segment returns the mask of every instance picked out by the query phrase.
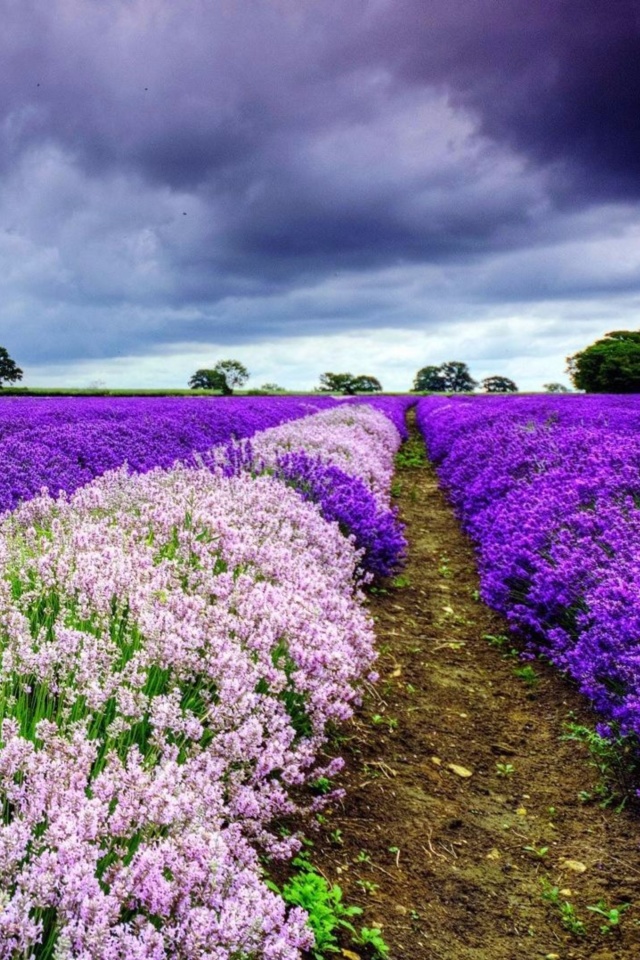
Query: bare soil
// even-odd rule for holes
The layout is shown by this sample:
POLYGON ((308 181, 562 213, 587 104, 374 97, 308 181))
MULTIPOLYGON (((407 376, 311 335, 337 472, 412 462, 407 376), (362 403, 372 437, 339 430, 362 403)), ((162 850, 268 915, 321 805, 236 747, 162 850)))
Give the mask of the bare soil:
MULTIPOLYGON (((527 682, 514 673, 526 664, 484 639, 508 634, 506 623, 477 599, 478 582, 474 554, 439 486, 433 468, 429 466, 399 468, 396 479, 397 497, 411 546, 404 578, 371 598, 371 611, 378 627, 380 682, 368 692, 362 708, 335 749, 348 760, 338 785, 345 788, 345 799, 332 807, 314 837, 313 862, 331 882, 340 883, 347 901, 364 907, 363 923, 380 926, 393 958, 441 960, 509 960, 550 957, 565 960, 633 960, 640 957, 640 869, 638 809, 628 806, 621 812, 579 799, 580 792, 597 790, 599 776, 584 745, 562 739, 570 720, 593 727, 597 719, 568 682, 543 662, 532 663, 538 679, 527 682), (600 932, 605 918, 586 908, 600 904, 606 909, 630 904, 609 932, 600 932), (586 933, 571 928, 571 914, 563 904, 569 904, 586 933)), ((372 955, 344 939, 345 957, 372 955)))

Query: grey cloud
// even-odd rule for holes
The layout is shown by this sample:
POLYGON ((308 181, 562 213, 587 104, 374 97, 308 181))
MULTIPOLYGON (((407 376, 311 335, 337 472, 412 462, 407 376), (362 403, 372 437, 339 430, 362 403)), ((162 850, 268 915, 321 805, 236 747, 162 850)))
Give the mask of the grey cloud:
POLYGON ((637 20, 633 1, 553 0, 349 0, 220 0, 24 0, 6 5, 0 43, 0 330, 26 361, 142 354, 187 341, 241 343, 350 329, 443 327, 453 315, 481 324, 495 306, 634 293, 637 264, 618 265, 636 208, 640 155, 635 107, 640 100, 637 20), (628 224, 614 211, 624 202, 628 224))
POLYGON ((387 64, 398 84, 437 85, 448 91, 453 102, 475 113, 484 133, 523 152, 535 163, 556 165, 554 184, 558 197, 584 203, 599 199, 637 196, 640 191, 640 126, 637 121, 640 98, 640 12, 636 0, 565 0, 561 4, 554 0, 509 0, 438 0, 427 5, 418 0, 401 0, 381 7, 364 38, 346 37, 343 58, 367 60, 372 53, 387 64))

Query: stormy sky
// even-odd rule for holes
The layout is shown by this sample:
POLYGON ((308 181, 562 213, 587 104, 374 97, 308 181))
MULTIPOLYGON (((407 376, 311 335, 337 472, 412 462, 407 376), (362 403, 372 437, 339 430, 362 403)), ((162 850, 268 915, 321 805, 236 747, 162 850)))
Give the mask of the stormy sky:
POLYGON ((526 390, 564 379, 564 358, 611 329, 638 328, 640 300, 640 2, 620 0, 0 0, 0 341, 25 371, 25 385, 183 386, 196 368, 233 356, 252 370, 251 387, 271 380, 293 389, 313 387, 325 370, 374 374, 387 389, 408 390, 418 366, 464 359, 476 377, 504 373, 526 390))

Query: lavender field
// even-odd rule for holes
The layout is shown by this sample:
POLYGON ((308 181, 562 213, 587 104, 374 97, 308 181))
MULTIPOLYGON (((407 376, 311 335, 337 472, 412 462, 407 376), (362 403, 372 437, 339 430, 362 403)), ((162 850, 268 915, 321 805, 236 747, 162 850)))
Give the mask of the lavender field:
POLYGON ((418 403, 418 421, 441 478, 463 524, 477 546, 483 599, 506 616, 514 631, 576 681, 580 689, 603 715, 602 734, 640 735, 640 400, 635 396, 424 398, 418 403))
MULTIPOLYGON (((390 823, 404 802, 408 828, 423 821, 414 808, 429 776, 450 777, 435 784, 429 802, 446 826, 458 801, 461 825, 469 810, 487 806, 489 822, 509 815, 493 809, 506 786, 486 779, 497 764, 483 697, 493 681, 452 685, 441 651, 449 651, 457 677, 478 645, 468 587, 448 585, 453 548, 420 492, 431 482, 414 444, 404 458, 404 516, 421 519, 420 545, 431 544, 427 572, 414 554, 411 578, 400 576, 408 556, 407 536, 390 492, 412 398, 232 398, 5 400, 0 408, 0 442, 5 460, 0 499, 0 960, 294 960, 335 951, 339 916, 364 958, 387 957, 379 927, 367 928, 335 900, 323 922, 331 888, 318 873, 277 886, 271 876, 299 856, 302 838, 290 824, 320 822, 338 798, 331 785, 345 762, 330 735, 351 719, 377 675, 372 596, 379 602, 376 626, 388 625, 384 694, 375 696, 372 764, 363 763, 367 790, 378 768, 393 786, 390 823), (473 734, 454 730, 445 768, 431 739, 443 716, 473 719, 473 734), (400 714, 403 740, 423 763, 409 764, 393 743, 400 714), (463 771, 473 803, 451 783, 451 770, 463 771), (399 687, 394 713, 386 713, 394 681, 399 687)), ((444 488, 478 553, 482 597, 526 644, 570 677, 600 712, 603 737, 640 735, 640 402, 632 397, 430 397, 418 400, 417 421, 444 488)), ((366 848, 378 844, 378 857, 400 856, 400 840, 373 832, 357 801, 351 864, 369 864, 366 848)), ((414 843, 402 893, 416 904, 425 894, 420 872, 426 851, 414 843)), ((484 903, 488 850, 504 842, 503 833, 467 846, 479 858, 478 903, 484 903)), ((386 925, 398 930, 405 915, 394 911, 401 891, 388 863, 382 873, 392 879, 386 925)), ((330 845, 340 866, 348 839, 334 828, 330 845)), ((444 853, 438 857, 442 890, 451 882, 444 853)), ((377 888, 378 874, 365 874, 359 893, 377 888)), ((523 850, 540 850, 547 839, 533 835, 523 850)))
POLYGON ((47 487, 52 494, 72 492, 106 471, 126 464, 136 473, 158 466, 169 467, 178 459, 185 459, 231 437, 247 437, 259 430, 335 405, 337 401, 327 397, 274 397, 270 398, 224 397, 101 398, 96 397, 36 398, 6 397, 0 405, 0 456, 3 466, 0 478, 0 511, 10 509, 47 487))
POLYGON ((388 493, 407 400, 386 400, 373 404, 280 399, 254 401, 78 401, 10 403, 2 407, 2 444, 12 481, 6 477, 0 535, 1 728, 0 773, 0 958, 261 958, 292 960, 314 943, 305 911, 287 903, 265 880, 261 857, 291 858, 300 842, 277 829, 282 818, 316 804, 308 784, 334 776, 341 762, 321 759, 329 725, 349 718, 375 662, 372 623, 362 603, 362 586, 401 567, 406 544, 388 493), (17 486, 20 463, 30 465, 23 485, 17 486), (34 492, 47 483, 52 494, 34 492))

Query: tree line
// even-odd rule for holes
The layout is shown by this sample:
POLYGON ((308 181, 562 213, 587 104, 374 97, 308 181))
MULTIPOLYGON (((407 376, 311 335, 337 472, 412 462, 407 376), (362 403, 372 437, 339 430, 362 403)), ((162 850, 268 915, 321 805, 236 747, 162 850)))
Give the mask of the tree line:
MULTIPOLYGON (((595 393, 640 393, 640 331, 612 331, 586 348, 566 358, 568 374, 575 389, 595 393)), ((467 364, 453 359, 438 365, 427 365, 418 370, 410 392, 423 393, 461 393, 474 392, 478 386, 487 394, 506 394, 519 392, 516 383, 508 377, 493 374, 478 381, 473 378, 467 364)), ((245 367, 237 361, 221 361, 211 370, 200 370, 191 378, 190 387, 200 386, 230 394, 235 387, 247 381, 249 374, 245 367)), ((320 375, 317 391, 347 395, 382 392, 382 385, 375 376, 360 374, 326 372, 320 375)), ((561 383, 552 382, 544 384, 543 389, 551 393, 566 393, 569 389, 561 383)), ((274 384, 266 384, 260 389, 264 392, 283 392, 274 384)))
MULTIPOLYGON (((586 348, 567 358, 567 372, 575 388, 586 392, 601 393, 640 393, 640 331, 612 331, 586 348)), ((427 365, 418 370, 410 392, 425 393, 459 393, 474 392, 479 385, 485 393, 494 394, 518 393, 518 387, 510 378, 499 375, 488 376, 479 382, 473 378, 466 363, 455 360, 436 365, 427 365)), ((217 361, 213 367, 198 369, 189 380, 189 388, 215 391, 228 396, 245 384, 250 375, 245 365, 233 358, 217 361)), ((326 372, 320 375, 315 391, 348 395, 382 392, 383 386, 374 375, 326 372)), ((15 383, 23 378, 23 371, 10 356, 5 347, 0 347, 0 389, 4 383, 15 383)), ((285 393, 286 389, 274 383, 265 383, 256 393, 285 393)), ((543 388, 547 392, 556 393, 567 392, 567 387, 560 383, 546 383, 543 388)))
MULTIPOLYGON (((486 393, 513 393, 518 391, 517 385, 507 377, 496 375, 484 378, 480 383, 472 378, 467 365, 460 361, 449 361, 438 366, 426 366, 417 372, 411 391, 420 393, 433 392, 454 393, 471 392, 481 385, 486 393)), ((243 385, 249 377, 246 367, 237 360, 222 360, 210 369, 199 369, 190 379, 189 386, 195 389, 208 389, 231 395, 234 389, 243 385)), ((317 392, 350 395, 379 393, 384 389, 378 378, 368 374, 361 374, 326 372, 320 375, 318 385, 314 388, 317 392)), ((285 391, 275 384, 264 384, 259 392, 271 393, 285 391)), ((555 393, 568 389, 560 384, 546 384, 545 389, 555 393)))

